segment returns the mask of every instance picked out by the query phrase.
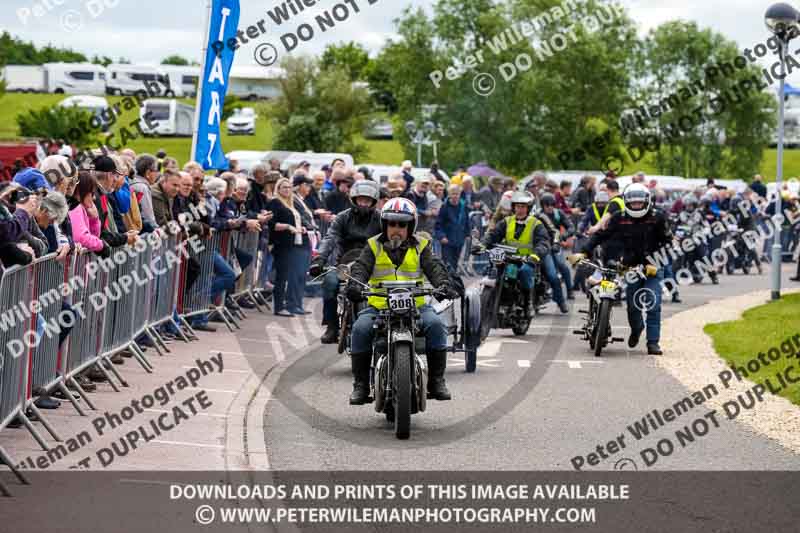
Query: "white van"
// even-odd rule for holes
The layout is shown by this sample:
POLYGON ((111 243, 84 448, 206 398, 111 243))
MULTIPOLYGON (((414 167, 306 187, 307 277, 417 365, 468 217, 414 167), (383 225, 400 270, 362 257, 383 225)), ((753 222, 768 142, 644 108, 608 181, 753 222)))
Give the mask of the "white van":
POLYGON ((176 97, 183 97, 184 93, 180 85, 174 82, 164 71, 157 67, 141 65, 123 64, 110 64, 107 68, 107 93, 111 95, 132 95, 141 90, 146 90, 146 83, 156 83, 159 91, 163 91, 161 95, 169 98, 176 97), (165 82, 168 88, 165 89, 165 82))
POLYGON ((0 73, 0 80, 5 81, 7 92, 21 92, 26 93, 33 92, 37 93, 46 91, 46 87, 44 81, 44 71, 43 67, 34 65, 6 65, 0 73))
POLYGON ((192 97, 196 97, 201 73, 199 66, 187 66, 161 65, 159 68, 165 72, 169 76, 171 83, 180 86, 185 96, 192 97))
POLYGON ((312 172, 320 169, 325 165, 331 165, 334 159, 342 159, 345 163, 347 167, 354 167, 354 160, 350 154, 330 153, 298 152, 294 152, 281 162, 281 170, 286 171, 294 170, 301 162, 306 161, 310 164, 312 172))
POLYGON ((145 135, 170 136, 193 136, 195 110, 193 106, 181 103, 174 99, 148 99, 143 104, 140 110, 140 122, 141 128, 145 135), (154 127, 149 127, 145 118, 150 112, 149 121, 154 127))
POLYGON ((45 84, 47 92, 61 94, 79 94, 102 95, 106 92, 106 69, 101 65, 86 63, 48 63, 43 65, 45 77, 45 84))

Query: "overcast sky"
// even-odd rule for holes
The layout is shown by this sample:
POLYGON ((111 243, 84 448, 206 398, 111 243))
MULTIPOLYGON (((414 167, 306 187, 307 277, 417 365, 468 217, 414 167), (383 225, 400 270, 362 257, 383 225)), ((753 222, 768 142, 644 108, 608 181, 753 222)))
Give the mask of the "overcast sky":
MULTIPOLYGON (((204 30, 206 0, 2 0, 3 8, 0 12, 0 28, 8 30, 14 35, 41 45, 49 43, 72 48, 89 56, 95 54, 111 56, 115 60, 122 56, 141 63, 158 63, 163 57, 175 53, 199 62, 204 30), (100 13, 90 12, 89 5, 104 4, 114 5, 100 13), (37 17, 34 9, 36 5, 47 13, 37 17)), ((709 27, 738 43, 741 49, 763 41, 769 36, 763 22, 763 14, 772 1, 764 2, 748 0, 621 0, 643 33, 665 21, 680 18, 696 22, 702 27, 709 27)), ((318 54, 328 43, 353 40, 360 42, 374 53, 394 31, 393 20, 409 5, 431 8, 434 0, 374 0, 375 4, 369 5, 367 0, 348 0, 356 3, 360 11, 324 34, 317 35, 309 42, 300 44, 296 52, 318 54)), ((244 28, 265 18, 267 34, 246 45, 237 55, 236 64, 254 64, 253 53, 258 42, 272 42, 278 44, 281 35, 344 0, 317 0, 317 5, 278 28, 267 15, 267 9, 284 3, 274 0, 241 0, 242 13, 239 27, 244 28)), ((788 79, 800 79, 800 72, 788 79)))

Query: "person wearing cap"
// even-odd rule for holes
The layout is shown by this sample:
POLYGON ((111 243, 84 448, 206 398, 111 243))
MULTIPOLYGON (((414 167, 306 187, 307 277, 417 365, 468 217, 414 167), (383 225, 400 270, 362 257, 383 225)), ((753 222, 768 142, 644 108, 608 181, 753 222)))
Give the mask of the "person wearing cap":
POLYGON ((335 185, 331 182, 332 170, 332 166, 327 164, 322 166, 320 170, 324 173, 324 181, 322 185, 320 193, 323 199, 327 194, 336 190, 335 185))
POLYGON ((636 348, 642 334, 646 330, 647 350, 648 355, 661 355, 660 341, 663 268, 651 262, 649 258, 672 243, 673 236, 666 215, 661 211, 655 208, 650 190, 642 183, 632 183, 626 187, 623 193, 624 209, 613 214, 607 228, 593 234, 587 243, 581 245, 568 260, 575 266, 597 247, 613 241, 619 242, 619 254, 610 254, 606 246, 605 260, 618 262, 626 267, 634 268, 641 267, 643 275, 632 281, 626 277, 626 295, 628 321, 631 331, 628 341, 629 348, 636 348), (641 316, 646 313, 646 322, 641 316))
POLYGON ((114 195, 117 185, 116 173, 117 169, 113 159, 105 155, 100 155, 94 159, 92 163, 94 175, 97 183, 97 191, 95 195, 95 203, 101 225, 101 238, 113 249, 127 244, 132 245, 138 240, 138 232, 134 230, 126 230, 121 217, 114 207, 116 203, 114 195))
POLYGON ((498 205, 503 194, 503 178, 499 176, 493 176, 488 179, 488 184, 478 191, 478 195, 483 204, 490 213, 494 213, 498 205))
POLYGON ((326 209, 334 215, 341 213, 352 206, 349 197, 350 188, 353 183, 352 178, 349 178, 343 168, 336 168, 332 174, 332 181, 337 190, 328 194, 325 198, 324 204, 326 209))
MULTIPOLYGON (((313 277, 319 277, 329 263, 338 264, 351 261, 365 246, 369 238, 381 232, 380 214, 376 207, 379 200, 380 192, 377 184, 369 179, 354 184, 350 191, 352 207, 338 214, 320 244, 318 254, 309 268, 309 274, 313 277)), ((339 330, 337 311, 337 299, 340 283, 337 271, 332 269, 325 276, 322 283, 323 315, 322 325, 327 327, 321 339, 322 344, 332 344, 338 342, 339 330)))
POLYGON ((13 181, 21 186, 26 188, 34 192, 47 191, 51 190, 53 188, 51 184, 41 171, 35 168, 29 167, 21 170, 14 176, 13 181))
MULTIPOLYGON (((536 262, 540 262, 549 252, 551 240, 545 227, 540 220, 531 214, 534 200, 530 193, 522 191, 513 192, 510 200, 512 214, 499 221, 492 231, 486 234, 482 241, 482 245, 489 248, 499 243, 504 245, 517 247, 519 255, 525 256, 536 262)), ((521 287, 524 291, 525 307, 527 311, 533 299, 533 292, 535 285, 534 270, 529 264, 525 264, 520 267, 518 277, 521 287)))
POLYGON ((564 283, 568 300, 573 300, 572 279, 571 273, 562 252, 570 247, 569 242, 574 234, 574 226, 567 215, 555 207, 555 196, 550 193, 543 193, 540 198, 541 211, 537 216, 545 225, 552 240, 551 253, 543 259, 544 272, 553 288, 553 296, 563 313, 566 307, 563 299, 559 277, 560 273, 564 283))
POLYGON ((446 185, 448 181, 444 177, 440 171, 438 161, 434 160, 431 164, 429 172, 432 177, 436 180, 446 185))

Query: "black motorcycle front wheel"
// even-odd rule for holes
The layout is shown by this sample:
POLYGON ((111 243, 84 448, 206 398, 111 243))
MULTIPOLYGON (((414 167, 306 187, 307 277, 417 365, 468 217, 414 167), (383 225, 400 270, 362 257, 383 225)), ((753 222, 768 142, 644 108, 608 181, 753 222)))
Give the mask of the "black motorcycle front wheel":
POLYGON ((408 439, 410 434, 410 423, 412 399, 412 360, 413 356, 410 345, 401 342, 394 347, 395 352, 394 357, 395 362, 394 375, 394 395, 393 399, 394 407, 394 412, 395 434, 398 439, 408 439))
POLYGON ((600 357, 607 338, 610 319, 611 307, 611 300, 607 299, 603 299, 598 306, 597 314, 597 318, 594 335, 594 353, 595 357, 600 357))

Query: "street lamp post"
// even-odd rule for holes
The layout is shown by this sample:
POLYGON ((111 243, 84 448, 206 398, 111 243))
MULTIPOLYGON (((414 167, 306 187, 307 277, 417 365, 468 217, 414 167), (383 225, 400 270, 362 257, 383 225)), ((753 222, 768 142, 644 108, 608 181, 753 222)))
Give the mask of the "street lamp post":
POLYGON ((434 158, 436 158, 436 145, 439 143, 431 138, 436 133, 436 127, 434 123, 430 121, 426 121, 420 129, 414 121, 408 121, 405 125, 406 132, 408 133, 411 143, 417 146, 417 167, 422 167, 422 145, 429 146, 433 145, 434 149, 434 158))
POLYGON ((800 32, 798 25, 798 19, 800 15, 793 7, 785 3, 778 3, 769 7, 765 14, 765 23, 768 29, 779 39, 779 54, 781 69, 781 74, 779 78, 779 106, 778 129, 776 185, 776 195, 775 214, 773 218, 775 240, 771 252, 771 300, 780 300, 781 280, 782 254, 781 236, 782 218, 781 192, 783 163, 784 121, 785 77, 785 51, 790 40, 798 36, 800 32))

